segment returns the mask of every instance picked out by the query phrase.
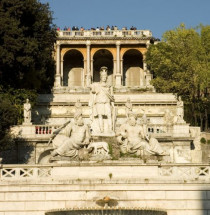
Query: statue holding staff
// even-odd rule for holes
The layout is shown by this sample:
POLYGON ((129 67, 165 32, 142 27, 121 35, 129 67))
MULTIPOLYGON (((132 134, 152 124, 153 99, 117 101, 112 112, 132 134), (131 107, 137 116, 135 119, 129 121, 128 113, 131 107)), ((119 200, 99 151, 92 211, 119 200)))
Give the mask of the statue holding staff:
POLYGON ((92 112, 91 117, 92 121, 97 120, 96 124, 99 129, 99 133, 113 133, 114 128, 115 116, 114 100, 113 93, 113 88, 107 84, 108 71, 107 67, 101 67, 100 72, 100 81, 99 83, 95 83, 90 86, 91 90, 91 97, 89 105, 91 106, 92 112), (108 126, 108 131, 105 131, 105 127, 107 128, 108 126))

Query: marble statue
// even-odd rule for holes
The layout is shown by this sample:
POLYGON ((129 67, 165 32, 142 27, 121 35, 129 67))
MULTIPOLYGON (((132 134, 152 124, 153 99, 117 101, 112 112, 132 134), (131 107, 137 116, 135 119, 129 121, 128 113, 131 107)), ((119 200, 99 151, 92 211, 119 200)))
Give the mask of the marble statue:
POLYGON ((77 103, 76 101, 74 108, 75 106, 75 112, 80 112, 82 115, 82 102, 81 104, 80 99, 77 99, 77 103))
POLYGON ((184 116, 184 106, 183 101, 182 101, 180 96, 179 95, 177 102, 177 122, 184 122, 184 118, 183 120, 184 116))
POLYGON ((193 139, 193 145, 194 143, 195 150, 201 150, 201 145, 200 138, 201 140, 200 132, 201 134, 200 129, 199 127, 191 127, 190 130, 190 135, 193 139))
POLYGON ((124 154, 128 153, 132 154, 143 155, 165 155, 165 153, 157 140, 157 139, 154 138, 145 133, 144 130, 143 126, 137 124, 137 118, 135 114, 130 114, 128 121, 126 124, 121 125, 120 130, 117 134, 117 139, 120 145, 121 152, 124 154))
POLYGON ((31 121, 31 104, 29 103, 29 99, 26 99, 26 103, 24 103, 24 108, 23 106, 24 112, 24 124, 32 124, 31 121))
POLYGON ((129 115, 129 114, 133 112, 133 107, 131 106, 133 106, 129 97, 128 97, 126 102, 125 105, 125 109, 126 107, 125 112, 127 119, 129 115))
POLYGON ((90 142, 90 138, 89 129, 87 125, 85 125, 82 116, 81 112, 80 111, 75 113, 74 118, 74 122, 69 123, 61 129, 59 129, 58 133, 52 141, 53 146, 54 150, 51 154, 52 158, 53 157, 57 155, 63 156, 66 156, 74 158, 78 156, 79 150, 87 146, 90 142))
POLYGON ((105 142, 92 142, 88 145, 88 149, 92 149, 91 148, 93 149, 93 154, 95 155, 99 154, 108 155, 109 151, 109 148, 107 143, 105 142))
POLYGON ((95 126, 90 125, 94 133, 99 135, 102 134, 112 134, 114 129, 115 115, 114 99, 113 94, 113 88, 107 84, 108 71, 107 67, 101 67, 100 72, 100 82, 98 83, 94 83, 90 86, 91 90, 91 98, 89 104, 92 110, 91 116, 90 117, 92 121, 93 125, 95 120, 95 126))

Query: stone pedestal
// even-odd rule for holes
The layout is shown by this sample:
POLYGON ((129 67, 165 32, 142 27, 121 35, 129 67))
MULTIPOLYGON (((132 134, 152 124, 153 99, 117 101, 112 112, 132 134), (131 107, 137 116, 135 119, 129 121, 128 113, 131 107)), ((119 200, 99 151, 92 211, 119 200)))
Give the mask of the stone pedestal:
POLYGON ((86 87, 90 87, 91 81, 91 74, 89 73, 85 75, 85 85, 86 87))
POLYGON ((32 125, 32 122, 23 122, 24 127, 25 126, 30 125, 28 126, 32 125))
POLYGON ((54 88, 57 88, 61 86, 61 76, 60 75, 56 75, 55 77, 54 88))
POLYGON ((192 163, 202 163, 202 150, 193 150, 192 149, 191 154, 192 163))
POLYGON ((189 124, 183 123, 176 123, 175 125, 174 123, 173 130, 173 136, 176 137, 188 137, 190 136, 189 129, 189 124))
POLYGON ((151 86, 150 82, 152 79, 152 75, 148 72, 150 71, 146 71, 146 86, 150 86, 149 87, 151 86))
POLYGON ((120 87, 121 85, 121 74, 116 74, 115 77, 115 85, 116 87, 120 87))

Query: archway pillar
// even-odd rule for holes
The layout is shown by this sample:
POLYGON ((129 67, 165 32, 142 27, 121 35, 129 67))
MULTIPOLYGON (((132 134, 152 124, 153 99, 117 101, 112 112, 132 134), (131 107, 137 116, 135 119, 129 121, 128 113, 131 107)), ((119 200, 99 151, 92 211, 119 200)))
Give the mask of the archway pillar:
POLYGON ((86 70, 85 79, 85 83, 86 87, 90 86, 91 82, 92 70, 92 63, 90 49, 91 42, 89 41, 87 41, 86 44, 87 53, 86 54, 86 70))
POLYGON ((61 86, 61 50, 60 45, 58 42, 56 45, 56 73, 55 78, 54 87, 57 88, 61 86))
POLYGON ((92 57, 91 60, 91 65, 90 74, 93 78, 93 63, 94 61, 92 57))
MULTIPOLYGON (((143 67, 145 79, 145 85, 147 86, 151 86, 150 82, 152 79, 152 75, 148 69, 147 67, 146 58, 146 54, 144 54, 143 57, 143 67)), ((149 47, 148 43, 147 45, 147 49, 149 47)))
POLYGON ((64 60, 62 58, 61 63, 61 84, 63 87, 63 64, 64 60))
POLYGON ((146 71, 147 69, 146 56, 144 53, 143 58, 143 70, 146 71))
POLYGON ((122 86, 121 85, 122 80, 121 82, 122 76, 121 70, 120 67, 121 69, 120 56, 120 41, 117 41, 116 44, 117 53, 116 51, 117 54, 116 59, 116 65, 115 80, 115 86, 120 87, 118 86, 122 86))
POLYGON ((83 66, 83 74, 82 81, 83 79, 82 83, 82 86, 86 86, 86 82, 87 70, 87 61, 85 58, 83 61, 84 68, 83 66))
POLYGON ((120 61, 121 67, 121 71, 120 69, 121 73, 121 85, 123 85, 123 59, 121 59, 120 61))

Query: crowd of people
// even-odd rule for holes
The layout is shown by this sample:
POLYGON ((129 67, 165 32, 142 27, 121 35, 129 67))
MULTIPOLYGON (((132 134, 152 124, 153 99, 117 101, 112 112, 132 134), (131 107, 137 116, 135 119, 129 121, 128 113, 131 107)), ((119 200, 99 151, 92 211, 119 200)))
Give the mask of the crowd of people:
MULTIPOLYGON (((80 27, 80 28, 77 26, 68 27, 65 26, 63 29, 65 31, 78 31, 91 30, 95 31, 96 29, 96 31, 111 30, 119 30, 117 26, 111 26, 107 25, 105 29, 104 26, 94 28, 94 27, 89 28, 91 29, 85 29, 84 27, 80 27)), ((122 29, 120 30, 137 30, 137 28, 133 26, 131 26, 130 29, 129 29, 126 27, 122 27, 122 29)), ((58 31, 62 30, 62 29, 58 27, 57 30, 58 31)))

